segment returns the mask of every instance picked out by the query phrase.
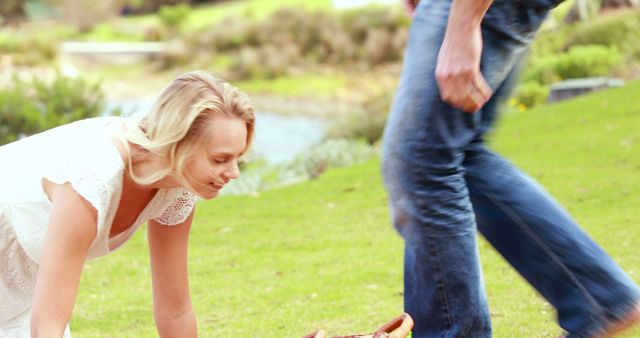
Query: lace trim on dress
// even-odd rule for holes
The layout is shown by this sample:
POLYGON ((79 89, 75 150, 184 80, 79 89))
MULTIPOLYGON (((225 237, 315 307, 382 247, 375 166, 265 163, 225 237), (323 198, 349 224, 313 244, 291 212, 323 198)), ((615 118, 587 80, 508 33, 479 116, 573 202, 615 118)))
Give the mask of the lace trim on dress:
POLYGON ((160 216, 154 219, 158 223, 169 226, 175 226, 184 222, 192 212, 195 206, 196 196, 187 190, 182 189, 182 192, 177 194, 177 195, 166 209, 162 213, 160 216))

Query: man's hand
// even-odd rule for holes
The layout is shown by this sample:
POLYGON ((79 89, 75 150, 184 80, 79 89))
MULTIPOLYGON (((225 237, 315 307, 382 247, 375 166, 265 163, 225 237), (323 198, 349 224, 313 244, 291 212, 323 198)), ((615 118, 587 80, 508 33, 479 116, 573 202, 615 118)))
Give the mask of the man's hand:
POLYGON ((406 12, 409 17, 413 17, 414 12, 420 0, 403 0, 403 4, 406 12))
POLYGON ((481 0, 454 0, 452 7, 445 36, 438 57, 435 76, 439 87, 441 98, 452 106, 467 112, 473 113, 478 110, 488 101, 492 94, 492 90, 480 72, 480 61, 483 44, 480 23, 491 1, 481 0))

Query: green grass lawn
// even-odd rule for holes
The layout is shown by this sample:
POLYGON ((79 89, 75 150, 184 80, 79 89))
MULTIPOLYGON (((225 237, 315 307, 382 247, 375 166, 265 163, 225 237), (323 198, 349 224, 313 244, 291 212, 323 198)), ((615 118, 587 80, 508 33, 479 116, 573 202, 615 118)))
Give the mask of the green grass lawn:
MULTIPOLYGON (((390 225, 385 194, 380 178, 379 159, 364 164, 329 172, 314 181, 261 193, 257 196, 229 196, 199 204, 191 241, 190 261, 192 291, 202 337, 297 337, 321 327, 333 334, 368 332, 402 311, 402 241, 390 225)), ((640 283, 640 257, 637 252, 640 230, 638 223, 640 194, 640 81, 627 86, 564 103, 506 115, 494 136, 494 147, 538 179, 565 205, 587 231, 640 283)), ((130 243, 111 256, 89 263, 83 277, 80 294, 71 324, 74 337, 156 337, 152 316, 149 266, 144 231, 140 231, 130 243)), ((553 337, 562 333, 554 322, 554 311, 481 239, 480 248, 496 337, 553 337)), ((640 329, 625 336, 640 337, 640 329)))

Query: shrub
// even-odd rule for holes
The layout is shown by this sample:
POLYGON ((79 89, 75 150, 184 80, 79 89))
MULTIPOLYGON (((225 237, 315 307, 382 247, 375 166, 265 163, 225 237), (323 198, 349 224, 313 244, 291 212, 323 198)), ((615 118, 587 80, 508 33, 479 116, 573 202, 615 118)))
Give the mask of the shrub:
POLYGON ((236 17, 229 17, 213 24, 201 32, 197 32, 197 48, 202 48, 215 51, 228 51, 251 46, 256 45, 253 40, 259 32, 255 29, 256 25, 249 20, 236 17))
POLYGON ((339 13, 323 11, 308 12, 299 8, 282 8, 261 21, 257 22, 243 17, 233 17, 217 22, 191 38, 191 49, 206 50, 214 53, 218 52, 235 53, 237 60, 232 64, 233 72, 238 78, 257 77, 271 77, 288 74, 293 67, 304 65, 309 62, 351 66, 360 63, 370 66, 399 61, 406 43, 408 22, 400 12, 381 7, 373 7, 363 11, 339 13), (256 62, 269 68, 265 71, 255 70, 256 62), (280 55, 273 55, 274 50, 280 55))
POLYGON ((534 57, 530 59, 527 65, 524 69, 522 77, 522 82, 535 82, 543 84, 548 84, 559 81, 561 80, 556 71, 556 64, 558 63, 559 55, 547 55, 540 57, 534 57))
POLYGON ((363 140, 370 144, 376 143, 382 136, 386 121, 393 97, 393 94, 383 94, 365 102, 361 110, 357 112, 339 119, 329 127, 327 137, 333 139, 342 139, 363 140))
POLYGON ((583 24, 577 27, 570 36, 565 47, 566 49, 580 45, 593 45, 614 46, 624 54, 636 54, 640 48, 640 10, 633 11, 615 15, 606 16, 598 20, 594 20, 583 24))
POLYGON ((250 165, 237 180, 231 181, 224 191, 225 194, 246 194, 269 189, 318 177, 329 168, 342 167, 362 162, 376 155, 375 150, 365 142, 342 139, 338 140, 327 140, 300 154, 290 161, 274 166, 270 166, 264 162, 255 163, 250 165))
POLYGON ((540 32, 531 45, 531 57, 534 58, 547 56, 564 52, 567 48, 567 42, 572 31, 572 26, 562 26, 562 27, 550 30, 540 32))
POLYGON ((23 81, 15 77, 11 87, 0 90, 0 142, 5 143, 13 141, 23 135, 27 136, 50 128, 84 118, 93 117, 103 113, 105 105, 104 98, 98 84, 92 84, 80 78, 68 78, 59 75, 51 81, 47 81, 34 78, 30 81, 23 81))
POLYGON ((387 61, 395 61, 394 56, 398 54, 393 48, 393 34, 387 30, 378 28, 373 28, 368 30, 361 59, 365 60, 370 65, 375 65, 383 63, 387 61))
POLYGON ((393 32, 400 27, 408 27, 408 22, 405 14, 399 11, 388 10, 390 8, 372 6, 361 10, 348 11, 341 14, 341 19, 344 29, 347 30, 355 42, 361 43, 366 40, 370 28, 382 29, 393 32))
POLYGON ((531 59, 523 74, 523 82, 536 82, 542 84, 548 84, 566 79, 575 78, 607 75, 614 71, 616 67, 621 63, 622 56, 618 51, 616 47, 607 47, 596 45, 590 45, 588 46, 577 46, 573 47, 567 52, 562 54, 545 56, 531 59))
POLYGON ((33 80, 33 85, 35 89, 35 98, 40 108, 43 121, 42 127, 46 129, 51 127, 69 123, 76 120, 100 115, 103 111, 105 106, 103 94, 98 83, 90 83, 82 78, 71 78, 58 75, 52 81, 48 82, 37 78, 33 80))
POLYGON ((357 53, 357 48, 348 33, 343 28, 341 23, 336 15, 332 15, 326 12, 318 11, 312 21, 309 21, 304 28, 305 34, 296 34, 296 39, 302 47, 302 55, 308 59, 316 63, 341 64, 353 60, 357 53))
POLYGON ((401 59, 403 55, 408 38, 408 28, 406 27, 399 27, 395 32, 393 36, 392 44, 392 48, 396 51, 398 52, 397 57, 401 59))
POLYGON ((228 183, 222 193, 235 195, 252 193, 268 189, 278 185, 277 177, 274 177, 275 171, 265 160, 258 160, 249 164, 243 169, 241 171, 241 175, 236 179, 228 183))
POLYGON ((173 39, 167 42, 167 47, 165 51, 161 54, 160 58, 161 68, 166 69, 177 66, 187 64, 191 59, 193 55, 186 44, 182 40, 178 39, 173 39))
POLYGON ((354 45, 359 46, 358 60, 352 61, 362 61, 367 65, 371 66, 388 62, 395 62, 399 60, 406 42, 406 30, 408 25, 404 13, 397 11, 392 11, 387 8, 381 7, 371 7, 364 10, 352 11, 345 12, 341 17, 343 28, 351 38, 354 45))
MULTIPOLYGON (((314 57, 313 54, 317 45, 323 45, 325 49, 333 53, 343 54, 344 50, 339 49, 344 46, 345 42, 350 43, 350 38, 345 33, 337 16, 325 11, 316 11, 312 13, 301 13, 298 15, 307 16, 311 15, 310 19, 301 18, 300 31, 295 36, 295 42, 299 44, 304 55, 314 57), (339 40, 334 40, 334 37, 339 40)), ((347 54, 352 54, 354 49, 350 46, 346 46, 349 51, 347 54)), ((322 62, 327 61, 327 58, 316 58, 316 60, 322 62)))
POLYGON ((161 41, 165 40, 168 36, 169 32, 168 28, 162 25, 158 24, 152 24, 145 28, 143 35, 143 39, 146 41, 161 41))
POLYGON ((157 13, 157 15, 160 20, 170 31, 175 32, 179 29, 181 23, 185 22, 189 15, 190 15, 191 9, 189 5, 182 3, 173 6, 169 6, 163 5, 157 13))
POLYGON ((565 54, 559 57, 557 64, 555 65, 556 71, 560 78, 566 79, 595 76, 606 75, 618 65, 623 59, 616 46, 608 48, 603 46, 593 45, 586 46, 577 46, 573 47, 565 54))
POLYGON ((264 74, 264 70, 260 52, 256 49, 248 46, 241 48, 233 63, 232 70, 235 79, 241 79, 262 77, 264 74))
POLYGON ((17 34, 13 35, 7 34, 3 34, 0 38, 0 54, 11 54, 13 63, 17 65, 30 66, 34 66, 49 63, 55 59, 57 55, 57 50, 56 41, 48 38, 43 38, 32 35, 23 36, 17 34))
POLYGON ((281 182, 290 182, 294 181, 298 178, 306 179, 318 177, 329 168, 348 166, 368 159, 375 155, 375 151, 366 142, 342 139, 334 139, 325 141, 303 153, 299 155, 291 161, 282 166, 279 177, 281 182))
POLYGON ((515 104, 519 105, 523 105, 528 108, 540 104, 545 103, 548 97, 549 93, 549 87, 545 86, 533 81, 521 83, 516 90, 514 97, 516 101, 515 104))
POLYGON ((14 86, 0 91, 0 145, 8 143, 18 139, 22 135, 28 135, 36 133, 41 130, 41 111, 34 101, 29 97, 25 93, 27 89, 24 83, 14 79, 14 86))

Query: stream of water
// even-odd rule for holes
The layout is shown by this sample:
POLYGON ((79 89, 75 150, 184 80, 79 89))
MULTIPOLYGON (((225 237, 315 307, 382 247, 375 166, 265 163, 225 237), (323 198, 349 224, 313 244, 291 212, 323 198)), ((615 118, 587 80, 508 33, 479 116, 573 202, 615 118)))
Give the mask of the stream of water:
MULTIPOLYGON (((289 160, 293 158, 299 153, 320 141, 325 136, 327 125, 327 121, 321 118, 305 116, 283 115, 265 112, 256 113, 256 120, 255 135, 252 148, 255 155, 260 158, 263 158, 271 164, 278 164, 289 160)), ((138 112, 148 111, 152 105, 153 101, 122 101, 118 102, 110 102, 107 107, 106 111, 110 111, 118 106, 125 116, 138 112)))

